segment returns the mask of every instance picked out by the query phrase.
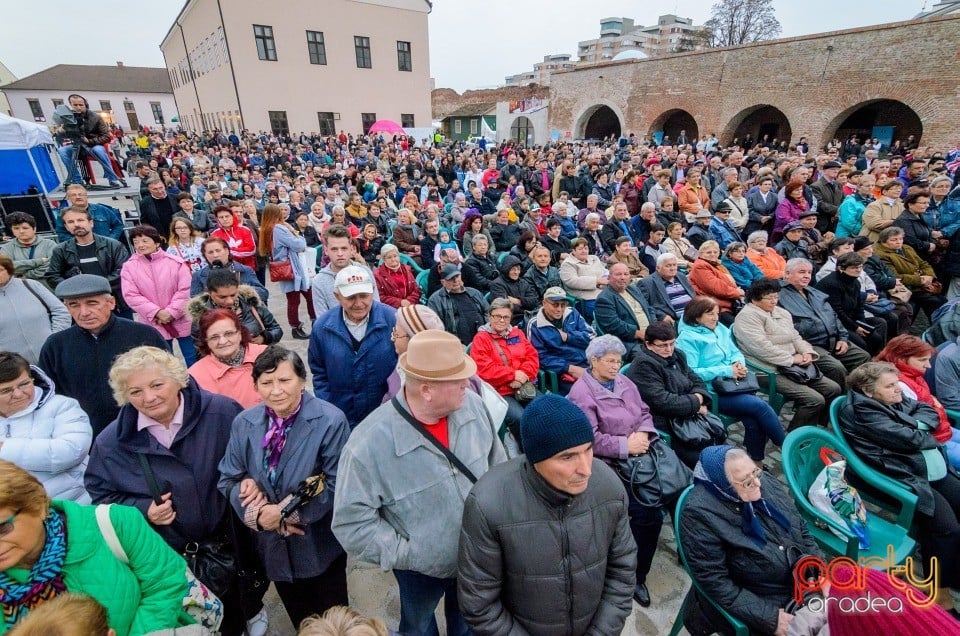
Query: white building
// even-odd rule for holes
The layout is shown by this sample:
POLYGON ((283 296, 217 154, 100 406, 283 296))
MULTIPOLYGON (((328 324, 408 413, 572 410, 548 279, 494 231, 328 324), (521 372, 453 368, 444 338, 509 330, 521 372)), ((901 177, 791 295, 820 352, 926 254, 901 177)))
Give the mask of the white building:
POLYGON ((16 80, 15 75, 0 61, 0 112, 7 115, 12 115, 9 103, 3 91, 4 86, 16 80))
POLYGON ((165 68, 128 67, 119 61, 116 66, 58 65, 3 86, 3 91, 9 101, 12 117, 53 125, 52 115, 56 106, 68 103, 68 95, 76 93, 86 98, 90 109, 101 115, 108 123, 118 125, 125 131, 135 130, 140 126, 155 127, 172 124, 179 117, 167 72, 165 68))
POLYGON ((600 23, 600 34, 599 38, 578 42, 579 61, 583 63, 610 61, 621 51, 634 50, 643 52, 650 56, 662 55, 687 50, 698 50, 706 47, 705 43, 699 40, 697 35, 703 27, 693 25, 692 19, 680 17, 673 14, 660 15, 657 23, 648 27, 636 24, 633 19, 622 17, 603 18, 600 23))
POLYGON ((535 64, 532 71, 513 75, 505 77, 505 82, 506 86, 525 86, 529 84, 538 84, 542 86, 549 86, 550 82, 550 77, 553 72, 575 68, 576 63, 571 61, 571 55, 567 54, 554 54, 544 56, 543 61, 535 64))
POLYGON ((543 145, 552 140, 548 128, 548 100, 541 98, 530 98, 523 100, 496 102, 496 117, 497 125, 496 137, 498 144, 512 139, 529 147, 536 145, 543 145))

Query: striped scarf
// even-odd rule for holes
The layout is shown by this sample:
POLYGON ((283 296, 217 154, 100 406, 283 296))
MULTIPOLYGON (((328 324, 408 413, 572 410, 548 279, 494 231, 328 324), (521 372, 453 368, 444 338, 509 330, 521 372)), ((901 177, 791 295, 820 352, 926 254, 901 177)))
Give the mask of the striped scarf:
POLYGON ((3 607, 3 616, 6 627, 11 628, 32 609, 66 591, 62 570, 67 550, 65 521, 61 514, 52 510, 43 524, 46 531, 46 540, 42 551, 37 561, 31 569, 26 583, 18 583, 5 572, 0 572, 0 603, 3 607))

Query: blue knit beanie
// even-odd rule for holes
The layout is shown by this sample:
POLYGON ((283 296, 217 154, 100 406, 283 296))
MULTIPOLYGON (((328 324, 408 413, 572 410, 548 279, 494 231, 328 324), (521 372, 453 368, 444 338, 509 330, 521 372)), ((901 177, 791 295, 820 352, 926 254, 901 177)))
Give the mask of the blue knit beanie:
POLYGON ((554 394, 548 394, 537 397, 524 410, 520 426, 521 440, 526 457, 532 465, 549 458, 562 451, 594 441, 594 435, 591 425, 583 412, 575 405, 565 398, 554 394))

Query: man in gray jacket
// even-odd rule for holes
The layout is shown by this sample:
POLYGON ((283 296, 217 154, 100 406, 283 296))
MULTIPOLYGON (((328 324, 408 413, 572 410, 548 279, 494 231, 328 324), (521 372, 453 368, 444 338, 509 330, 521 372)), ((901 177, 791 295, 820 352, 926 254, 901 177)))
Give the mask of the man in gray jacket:
POLYGON ((458 636, 470 633, 458 607, 456 588, 458 534, 466 498, 474 482, 492 466, 506 461, 506 454, 497 434, 497 428, 480 397, 466 388, 477 367, 456 336, 436 329, 414 334, 397 364, 406 381, 395 399, 380 406, 355 427, 342 453, 339 466, 332 530, 346 551, 358 560, 378 564, 384 571, 392 570, 399 584, 401 607, 400 632, 406 634, 438 634, 434 613, 443 597, 448 634, 458 636))
POLYGON ((480 479, 465 502, 458 561, 460 606, 474 636, 493 634, 620 634, 631 609, 636 576, 637 547, 630 532, 626 491, 611 469, 593 457, 594 433, 581 409, 558 395, 545 395, 534 400, 524 411, 520 429, 525 455, 495 467, 480 479))

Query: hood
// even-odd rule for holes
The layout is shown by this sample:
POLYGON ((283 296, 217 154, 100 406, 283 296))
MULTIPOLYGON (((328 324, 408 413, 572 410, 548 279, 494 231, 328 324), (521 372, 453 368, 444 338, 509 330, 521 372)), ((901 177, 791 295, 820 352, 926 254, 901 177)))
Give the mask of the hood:
POLYGON ((505 257, 503 261, 498 268, 505 280, 509 280, 507 277, 508 272, 512 267, 521 265, 520 259, 510 253, 509 255, 505 257))
POLYGON ((37 366, 31 365, 29 368, 29 373, 34 382, 37 391, 33 400, 28 406, 21 411, 12 415, 9 419, 13 419, 30 415, 35 411, 42 407, 55 393, 55 385, 52 379, 44 373, 44 371, 37 366))
MULTIPOLYGON (((211 306, 210 298, 208 292, 203 292, 191 298, 187 304, 186 310, 192 321, 196 322, 211 306)), ((251 307, 258 307, 261 300, 252 286, 240 284, 238 288, 239 297, 251 307)))

